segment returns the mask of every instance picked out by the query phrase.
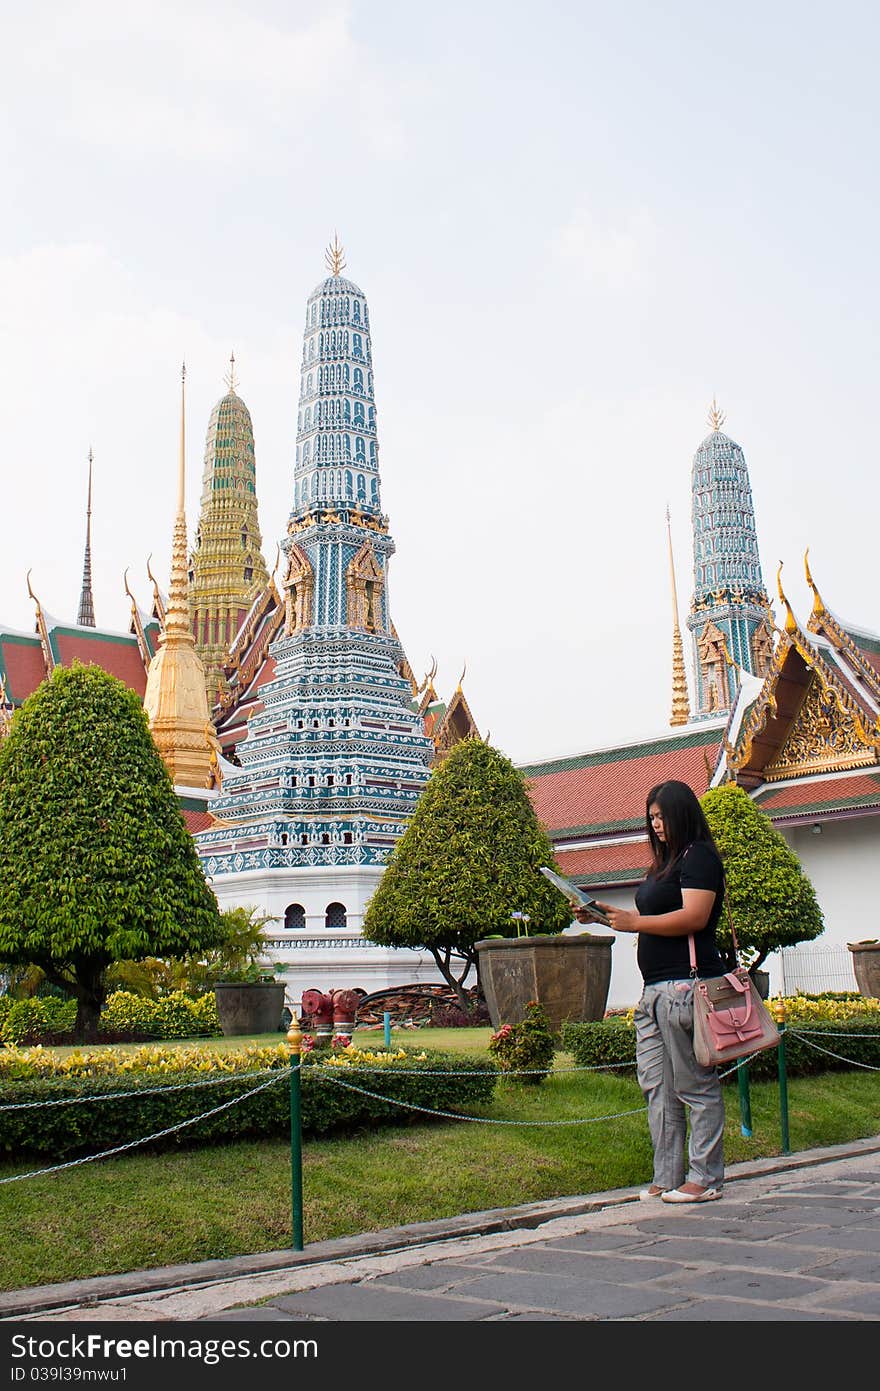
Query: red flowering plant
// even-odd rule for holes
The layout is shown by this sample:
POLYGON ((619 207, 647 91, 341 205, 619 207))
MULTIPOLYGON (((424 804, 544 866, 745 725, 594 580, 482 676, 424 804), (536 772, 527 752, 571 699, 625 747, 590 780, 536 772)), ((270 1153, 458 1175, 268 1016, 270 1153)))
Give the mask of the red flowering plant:
POLYGON ((523 1020, 513 1024, 505 1023, 491 1035, 488 1046, 489 1052, 501 1069, 525 1084, 537 1085, 544 1080, 552 1066, 555 1044, 546 1013, 538 1002, 529 1000, 523 1020))

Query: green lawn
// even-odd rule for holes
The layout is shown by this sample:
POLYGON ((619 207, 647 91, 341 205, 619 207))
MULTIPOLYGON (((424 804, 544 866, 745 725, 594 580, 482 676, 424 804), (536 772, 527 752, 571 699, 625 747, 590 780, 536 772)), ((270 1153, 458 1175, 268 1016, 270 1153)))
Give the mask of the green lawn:
MULTIPOLYGON (((571 1071, 571 1058, 557 1054, 555 1070, 540 1088, 502 1079, 484 1115, 489 1122, 457 1121, 371 1129, 348 1138, 306 1142, 304 1153, 305 1243, 477 1210, 639 1184, 650 1177, 650 1146, 642 1099, 630 1069, 610 1074, 571 1071), (558 1124, 593 1117, 593 1124, 558 1124), (505 1122, 541 1122, 527 1127, 505 1122)), ((5 1233, 0 1258, 0 1287, 7 1288, 280 1248, 291 1242, 289 1145, 279 1141, 238 1141, 226 1147, 204 1147, 154 1154, 140 1152, 0 1187, 0 1215, 5 1233)), ((868 1071, 795 1078, 789 1083, 791 1148, 797 1150, 875 1134, 878 1128, 878 1080, 868 1071)), ((725 1087, 728 1120, 726 1149, 728 1162, 781 1153, 777 1085, 752 1084, 753 1138, 741 1137, 736 1087, 725 1087)), ((394 1044, 483 1052, 490 1030, 394 1031, 394 1044)), ((38 1162, 0 1165, 0 1177, 45 1167, 38 1162)))

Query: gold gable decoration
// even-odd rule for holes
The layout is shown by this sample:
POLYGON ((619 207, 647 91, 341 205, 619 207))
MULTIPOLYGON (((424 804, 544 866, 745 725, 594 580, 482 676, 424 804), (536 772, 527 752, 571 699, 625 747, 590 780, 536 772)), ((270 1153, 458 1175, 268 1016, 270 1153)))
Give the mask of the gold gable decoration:
POLYGON ((728 683, 725 635, 714 622, 709 621, 704 628, 698 640, 699 660, 703 675, 703 713, 728 709, 730 702, 728 683))
POLYGON ((811 682, 784 742, 777 755, 763 770, 764 779, 769 782, 810 773, 824 773, 868 766, 878 761, 878 749, 866 741, 861 723, 845 706, 838 692, 817 674, 811 682))
POLYGON ((384 585, 384 574, 370 542, 366 540, 351 561, 346 571, 348 627, 375 633, 382 632, 381 592, 384 585))
POLYGON ((290 544, 287 570, 283 583, 285 595, 285 635, 289 636, 308 627, 311 623, 314 582, 313 568, 304 550, 294 542, 290 544))

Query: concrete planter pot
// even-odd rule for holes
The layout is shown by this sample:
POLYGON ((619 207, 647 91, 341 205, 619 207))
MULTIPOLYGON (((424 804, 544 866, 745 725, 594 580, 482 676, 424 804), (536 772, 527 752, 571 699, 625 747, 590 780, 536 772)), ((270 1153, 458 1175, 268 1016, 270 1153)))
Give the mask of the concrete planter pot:
POLYGON ((880 941, 872 940, 847 944, 853 958, 853 965, 857 984, 860 992, 863 996, 871 998, 880 998, 880 941))
POLYGON ((534 1000, 543 1006, 554 1032, 558 1032, 563 1022, 600 1020, 604 1017, 611 976, 611 949, 615 938, 585 933, 578 934, 486 939, 476 942, 480 980, 494 1029, 505 1023, 518 1023, 524 1018, 527 1004, 534 1000))
POLYGON ((214 989, 221 1028, 224 1036, 272 1033, 280 1031, 284 1004, 285 987, 283 983, 267 982, 245 983, 222 982, 215 985, 214 989))

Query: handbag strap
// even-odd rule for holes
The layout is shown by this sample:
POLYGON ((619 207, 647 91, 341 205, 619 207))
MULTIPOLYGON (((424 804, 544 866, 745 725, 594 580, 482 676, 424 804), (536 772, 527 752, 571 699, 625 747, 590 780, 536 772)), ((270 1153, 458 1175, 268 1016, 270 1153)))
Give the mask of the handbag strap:
MULTIPOLYGON (((723 889, 725 904, 733 945, 736 965, 738 966, 739 949, 737 937, 726 889, 726 884, 723 883, 723 889)), ((696 979, 698 974, 694 934, 688 934, 689 955, 691 970, 691 976, 696 979)))

